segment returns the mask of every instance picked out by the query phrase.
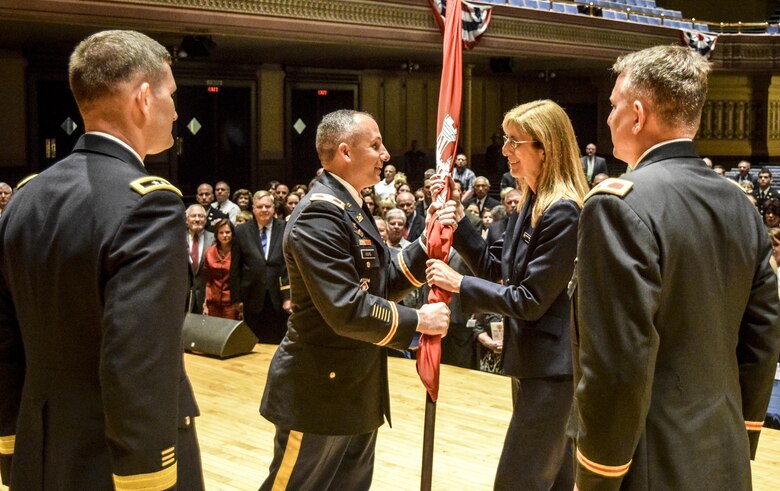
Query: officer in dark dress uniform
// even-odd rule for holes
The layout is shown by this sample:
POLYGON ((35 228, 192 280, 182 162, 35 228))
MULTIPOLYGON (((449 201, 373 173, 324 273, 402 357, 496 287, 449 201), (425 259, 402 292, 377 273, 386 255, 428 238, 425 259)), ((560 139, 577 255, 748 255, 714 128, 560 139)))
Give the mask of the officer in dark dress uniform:
POLYGON ((359 190, 378 182, 383 163, 390 159, 375 121, 368 114, 343 110, 326 115, 317 130, 317 150, 325 171, 295 209, 284 230, 284 251, 292 297, 292 310, 286 335, 271 362, 260 413, 276 425, 274 455, 269 476, 261 488, 368 490, 372 477, 377 428, 390 419, 386 348, 407 349, 416 331, 432 334, 446 334, 450 312, 444 303, 429 304, 416 311, 396 303, 412 289, 422 285, 426 254, 418 239, 390 262, 390 255, 360 197, 359 190))
POLYGON ((771 248, 760 218, 742 191, 709 170, 698 156, 693 144, 707 90, 708 61, 685 47, 662 46, 627 55, 612 67, 618 77, 610 99, 613 108, 608 120, 616 156, 635 170, 622 179, 608 179, 589 193, 580 219, 576 273, 575 332, 573 337, 581 375, 576 392, 577 416, 577 485, 581 491, 619 489, 694 489, 743 490, 751 488, 750 460, 754 454, 771 391, 780 340, 777 282, 769 263, 771 248))
POLYGON ((176 113, 171 95, 176 90, 165 48, 144 35, 130 31, 106 31, 87 38, 75 50, 70 63, 70 83, 82 113, 87 133, 79 139, 71 155, 25 183, 0 221, 0 445, 6 461, 12 456, 10 474, 2 476, 12 489, 105 490, 166 490, 178 485, 178 489, 203 489, 202 476, 193 419, 198 410, 183 367, 181 333, 187 289, 187 258, 183 240, 185 228, 181 192, 163 179, 147 175, 142 158, 172 146, 171 130, 176 113))

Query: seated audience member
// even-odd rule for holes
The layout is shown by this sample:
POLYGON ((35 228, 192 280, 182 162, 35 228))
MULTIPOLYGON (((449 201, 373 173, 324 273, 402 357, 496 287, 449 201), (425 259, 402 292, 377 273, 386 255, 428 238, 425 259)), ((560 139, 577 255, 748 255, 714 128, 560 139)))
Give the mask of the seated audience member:
POLYGON ((426 216, 429 207, 432 201, 431 192, 430 193, 431 182, 429 177, 426 177, 423 182, 422 191, 422 201, 419 197, 416 192, 415 195, 418 201, 416 210, 422 217, 426 216))
POLYGON ((594 176, 592 182, 592 186, 590 187, 594 187, 605 180, 609 177, 607 174, 603 173, 599 173, 594 176))
POLYGON ((205 282, 205 301, 203 307, 203 315, 238 320, 240 316, 237 306, 231 302, 229 287, 229 283, 231 256, 231 246, 234 228, 233 223, 228 219, 222 219, 215 227, 216 243, 206 250, 203 268, 203 274, 205 282))
POLYGON ((273 196, 274 196, 274 192, 277 186, 280 182, 276 180, 273 180, 269 181, 266 187, 266 190, 273 196))
POLYGON ((246 222, 253 219, 253 216, 251 212, 246 210, 238 213, 236 217, 236 225, 238 225, 246 222))
POLYGON ((745 193, 749 195, 753 195, 755 186, 752 182, 747 180, 744 180, 737 183, 742 187, 742 188, 745 193))
POLYGON ((707 167, 711 169, 713 169, 713 163, 711 159, 707 157, 703 157, 702 159, 707 167))
POLYGON ((725 172, 726 174, 725 168, 721 165, 714 165, 713 167, 713 171, 717 174, 725 177, 725 172))
MULTIPOLYGON (((768 229, 768 232, 772 246, 773 253, 773 258, 775 262, 775 265, 780 266, 780 228, 776 227, 768 229)), ((780 275, 780 270, 776 273, 780 275)))
POLYGON ((763 217, 764 223, 767 228, 772 228, 780 226, 780 200, 776 199, 771 199, 764 203, 763 217))
POLYGON ((409 245, 409 241, 403 238, 403 234, 407 218, 406 219, 406 214, 402 209, 394 208, 387 211, 384 218, 387 225, 387 233, 388 237, 387 244, 389 248, 400 250, 409 245))
POLYGON ((242 188, 234 192, 233 197, 233 202, 238 206, 240 211, 251 211, 251 200, 252 196, 251 192, 247 189, 242 188))
POLYGON ((404 184, 399 185, 397 189, 397 194, 404 193, 408 193, 412 194, 411 187, 406 183, 402 183, 404 184))
POLYGON ((1 216, 5 208, 8 204, 13 194, 13 190, 10 185, 4 182, 0 182, 0 214, 1 216))

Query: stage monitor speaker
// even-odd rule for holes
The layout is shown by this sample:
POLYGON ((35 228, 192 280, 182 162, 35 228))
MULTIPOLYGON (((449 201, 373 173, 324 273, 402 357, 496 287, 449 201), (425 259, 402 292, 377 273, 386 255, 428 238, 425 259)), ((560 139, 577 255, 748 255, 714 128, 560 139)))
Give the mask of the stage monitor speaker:
POLYGON ((184 322, 182 336, 185 350, 192 352, 206 354, 224 358, 250 353, 253 349, 258 340, 244 322, 234 320, 188 313, 184 322))

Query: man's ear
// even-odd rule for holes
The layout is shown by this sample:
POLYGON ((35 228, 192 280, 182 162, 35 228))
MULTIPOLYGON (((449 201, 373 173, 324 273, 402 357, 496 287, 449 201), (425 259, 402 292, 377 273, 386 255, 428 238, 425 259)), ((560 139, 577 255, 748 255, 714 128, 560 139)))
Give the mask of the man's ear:
POLYGON ((338 153, 341 154, 346 161, 350 161, 349 148, 349 144, 343 142, 339 144, 338 149, 338 153))
POLYGON ((152 92, 151 86, 148 82, 144 82, 138 87, 135 98, 135 102, 138 108, 144 115, 144 116, 149 117, 150 111, 152 92))
POLYGON ((632 133, 637 134, 643 129, 646 123, 647 119, 647 114, 645 104, 641 100, 637 99, 632 104, 632 108, 634 112, 635 116, 635 122, 632 128, 632 133))

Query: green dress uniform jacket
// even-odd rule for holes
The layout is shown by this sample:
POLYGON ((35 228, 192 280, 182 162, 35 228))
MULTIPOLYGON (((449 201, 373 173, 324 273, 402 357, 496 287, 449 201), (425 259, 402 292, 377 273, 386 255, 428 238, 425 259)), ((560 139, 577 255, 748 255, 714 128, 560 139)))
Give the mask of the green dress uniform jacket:
POLYGON ((28 182, 17 194, 0 221, 0 449, 6 457, 13 455, 10 477, 10 489, 33 490, 167 489, 177 483, 177 427, 187 426, 198 411, 182 365, 181 331, 188 285, 184 209, 178 190, 163 180, 149 176, 137 156, 119 144, 100 135, 86 134, 79 139, 72 154, 28 182))
POLYGON ((770 266, 771 247, 760 217, 740 189, 709 170, 698 156, 691 140, 676 140, 654 147, 624 179, 607 180, 589 195, 580 220, 576 273, 575 352, 579 354, 577 453, 579 489, 740 490, 751 489, 750 458, 754 454, 770 395, 780 341, 777 280, 770 266))
POLYGON ((288 322, 288 332, 272 359, 261 406, 261 414, 280 428, 325 435, 352 435, 370 432, 382 425, 385 415, 390 422, 386 348, 407 349, 419 324, 416 310, 395 303, 415 288, 423 285, 426 254, 418 240, 408 247, 393 261, 370 216, 360 207, 344 186, 325 171, 317 182, 295 209, 285 228, 284 251, 291 290, 292 313, 288 322))

